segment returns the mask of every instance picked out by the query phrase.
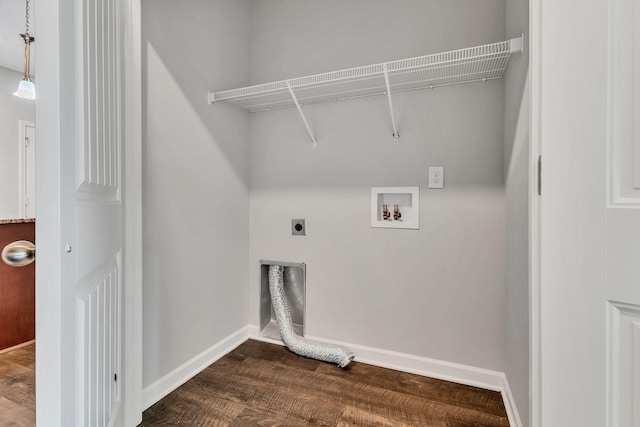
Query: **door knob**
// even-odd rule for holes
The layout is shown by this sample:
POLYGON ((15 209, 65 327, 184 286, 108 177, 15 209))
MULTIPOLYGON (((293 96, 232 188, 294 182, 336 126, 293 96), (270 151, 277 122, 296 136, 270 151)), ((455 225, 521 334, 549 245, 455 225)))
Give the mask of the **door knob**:
POLYGON ((4 247, 1 257, 4 262, 8 265, 16 267, 20 267, 28 265, 35 261, 36 253, 36 248, 34 244, 28 241, 21 240, 10 243, 4 247))

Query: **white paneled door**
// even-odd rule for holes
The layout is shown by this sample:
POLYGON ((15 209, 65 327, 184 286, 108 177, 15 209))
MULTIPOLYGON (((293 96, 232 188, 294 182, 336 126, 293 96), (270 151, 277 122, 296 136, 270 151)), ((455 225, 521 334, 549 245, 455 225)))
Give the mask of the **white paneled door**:
POLYGON ((37 96, 38 130, 38 227, 37 327, 38 331, 37 378, 37 422, 43 426, 123 426, 123 294, 124 230, 123 141, 125 137, 125 113, 124 66, 127 4, 126 0, 51 0, 37 4, 38 92, 37 96))
POLYGON ((576 0, 532 0, 534 38, 532 63, 534 108, 533 132, 542 149, 542 195, 540 201, 540 306, 539 317, 540 333, 539 364, 534 360, 534 373, 538 368, 540 389, 534 391, 534 426, 640 427, 640 0, 595 0, 588 2, 576 0))
POLYGON ((76 98, 76 131, 75 158, 69 157, 70 169, 75 171, 75 188, 69 195, 70 217, 75 216, 74 230, 75 258, 76 388, 76 425, 103 426, 116 424, 120 415, 122 374, 121 369, 122 258, 123 242, 122 166, 123 114, 122 67, 123 51, 120 30, 122 6, 117 0, 84 0, 76 2, 75 28, 76 98))
POLYGON ((612 427, 640 426, 640 0, 612 0, 610 7, 610 23, 609 133, 608 137, 609 145, 608 193, 606 221, 607 235, 606 251, 607 255, 606 263, 608 319, 608 404, 609 422, 612 427))

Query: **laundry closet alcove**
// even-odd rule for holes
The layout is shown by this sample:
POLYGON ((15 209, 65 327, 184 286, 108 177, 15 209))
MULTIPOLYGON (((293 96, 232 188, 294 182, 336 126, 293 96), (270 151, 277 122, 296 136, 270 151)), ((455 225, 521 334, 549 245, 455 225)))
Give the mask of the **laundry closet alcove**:
POLYGON ((521 146, 513 149, 527 69, 526 1, 354 0, 347 1, 251 0, 182 1, 144 0, 143 5, 144 237, 144 370, 145 402, 151 403, 176 384, 249 337, 258 339, 267 317, 261 315, 262 259, 305 264, 304 335, 346 346, 361 360, 505 391, 505 372, 521 414, 528 412, 526 286, 509 266, 527 258, 520 249, 507 251, 514 228, 526 238, 526 210, 516 209, 525 199, 520 179, 529 169, 521 146), (419 228, 372 228, 372 188, 419 188, 419 228), (444 189, 428 189, 428 168, 444 167, 444 189), (306 235, 291 235, 292 219, 305 219, 306 235))

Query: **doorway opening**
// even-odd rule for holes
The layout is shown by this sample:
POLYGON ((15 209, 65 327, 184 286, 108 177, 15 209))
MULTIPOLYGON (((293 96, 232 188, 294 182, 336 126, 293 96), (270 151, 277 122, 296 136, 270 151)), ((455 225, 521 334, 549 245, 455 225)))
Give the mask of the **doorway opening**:
MULTIPOLYGON (((0 261, 0 364, 3 368, 0 372, 0 390, 4 403, 0 412, 0 425, 30 425, 35 423, 35 263, 15 267, 0 261)), ((0 108, 3 112, 0 121, 0 224, 0 250, 17 241, 27 241, 35 243, 35 151, 36 147, 35 126, 35 102, 13 96, 12 91, 21 77, 21 73, 0 64, 0 84, 4 89, 0 94, 0 108)))

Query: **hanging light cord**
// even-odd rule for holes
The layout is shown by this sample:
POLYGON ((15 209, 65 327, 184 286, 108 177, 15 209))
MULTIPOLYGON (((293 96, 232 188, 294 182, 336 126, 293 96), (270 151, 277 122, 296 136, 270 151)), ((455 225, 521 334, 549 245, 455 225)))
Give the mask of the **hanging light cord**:
POLYGON ((35 38, 29 34, 29 29, 30 23, 29 19, 30 11, 30 0, 26 0, 26 10, 25 15, 26 29, 25 33, 19 35, 24 39, 25 45, 25 62, 24 66, 25 70, 25 81, 31 81, 29 72, 30 52, 30 43, 34 42, 35 38))
POLYGON ((25 33, 20 34, 20 36, 24 41, 25 45, 24 46, 24 78, 20 81, 17 92, 12 93, 17 97, 30 100, 35 100, 35 87, 30 77, 30 44, 36 39, 29 34, 30 20, 30 0, 25 0, 26 6, 25 15, 26 29, 25 33))
POLYGON ((30 6, 30 1, 28 0, 26 0, 26 11, 25 15, 26 26, 26 30, 25 34, 29 35, 29 28, 30 20, 29 22, 30 6))

